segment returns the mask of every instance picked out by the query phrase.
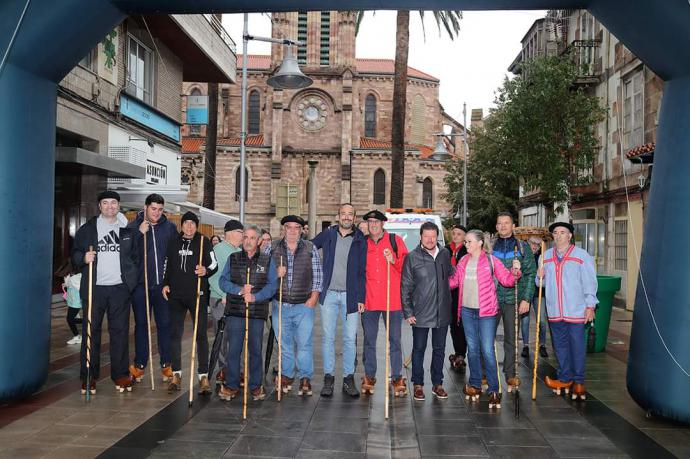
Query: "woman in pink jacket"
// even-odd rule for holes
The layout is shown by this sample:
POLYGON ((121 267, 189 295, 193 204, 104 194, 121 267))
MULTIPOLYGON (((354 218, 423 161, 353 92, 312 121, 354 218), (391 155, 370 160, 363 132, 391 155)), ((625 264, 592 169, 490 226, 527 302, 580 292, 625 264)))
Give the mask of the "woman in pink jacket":
POLYGON ((489 389, 489 407, 500 408, 499 384, 494 344, 498 307, 496 291, 496 280, 506 287, 512 287, 520 276, 520 263, 516 258, 513 262, 512 272, 504 267, 500 260, 486 253, 484 249, 485 242, 483 233, 479 230, 471 230, 466 234, 465 241, 468 254, 459 261, 453 274, 449 280, 451 289, 458 288, 459 314, 454 320, 462 320, 468 346, 468 360, 470 372, 469 384, 466 384, 463 390, 467 399, 478 400, 481 393, 482 359, 483 358, 489 389))

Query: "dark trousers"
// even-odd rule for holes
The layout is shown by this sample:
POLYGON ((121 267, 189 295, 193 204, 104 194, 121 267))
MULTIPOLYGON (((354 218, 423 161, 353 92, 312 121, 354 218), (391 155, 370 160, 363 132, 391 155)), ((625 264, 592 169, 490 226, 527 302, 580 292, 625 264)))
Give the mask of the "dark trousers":
MULTIPOLYGON (((101 331, 103 319, 107 312, 108 322, 109 342, 111 366, 111 379, 115 380, 129 375, 128 365, 129 361, 128 351, 129 315, 131 299, 130 292, 124 284, 112 286, 94 286, 92 296, 91 325, 90 374, 93 381, 100 378, 100 359, 101 331)), ((86 377, 86 359, 88 315, 88 302, 84 300, 82 314, 83 319, 82 326, 82 333, 83 337, 81 349, 81 361, 80 376, 83 381, 86 377)))
MULTIPOLYGON (((245 331, 245 317, 228 316, 226 320, 226 335, 228 335, 228 345, 226 375, 226 386, 233 389, 239 389, 240 368, 244 369, 244 361, 240 359, 243 352, 245 331)), ((263 333, 265 321, 261 319, 250 319, 249 320, 248 354, 249 380, 249 389, 255 389, 261 385, 263 380, 262 355, 263 333)))
MULTIPOLYGON (((502 318, 504 335, 504 353, 503 370, 506 378, 513 378, 515 370, 515 348, 516 344, 515 323, 515 303, 505 304, 499 304, 500 318, 502 318)), ((499 319, 496 322, 496 329, 498 329, 499 319)))
MULTIPOLYGON (((152 311, 151 316, 151 320, 155 320, 157 332, 157 341, 161 366, 170 363, 170 310, 168 302, 162 297, 162 290, 160 286, 149 287, 149 304, 152 311)), ((135 364, 145 367, 148 363, 149 352, 148 345, 148 328, 146 311, 145 288, 142 283, 135 288, 132 298, 132 305, 135 321, 135 364)))
POLYGON ((456 289, 451 291, 452 295, 451 310, 451 316, 450 333, 452 340, 455 355, 465 358, 467 351, 467 343, 463 323, 458 314, 458 290, 456 289))
POLYGON ((412 382, 416 385, 424 385, 424 369, 423 367, 424 357, 427 345, 429 330, 431 330, 432 351, 431 372, 431 380, 433 385, 441 385, 443 381, 443 365, 445 353, 445 345, 448 326, 444 326, 439 328, 424 328, 412 326, 413 338, 412 363, 412 382))
POLYGON ((66 320, 69 327, 73 335, 78 335, 79 333, 78 329, 76 325, 82 323, 82 319, 77 319, 76 317, 81 310, 81 308, 77 308, 67 307, 67 313, 66 320))
POLYGON ((553 346, 555 350, 559 368, 557 374, 559 380, 566 382, 584 383, 585 375, 585 359, 586 355, 584 325, 580 323, 554 322, 550 322, 553 346))
MULTIPOLYGON (((365 311, 362 315, 362 322, 364 333, 364 342, 363 359, 366 375, 372 378, 376 376, 377 369, 376 346, 379 324, 382 320, 385 328, 386 311, 365 311)), ((401 310, 390 311, 390 362, 391 378, 396 379, 401 377, 402 360, 401 341, 401 331, 403 315, 401 310)))
MULTIPOLYGON (((170 298, 169 302, 170 312, 171 335, 170 340, 171 364, 173 371, 182 371, 181 358, 181 343, 184 330, 184 321, 188 310, 192 319, 192 324, 194 324, 196 309, 196 295, 183 298, 170 298)), ((199 308, 199 324, 196 339, 197 347, 196 351, 197 355, 197 374, 203 374, 208 372, 208 363, 209 359, 208 352, 207 325, 207 320, 208 296, 201 295, 200 299, 199 308)))

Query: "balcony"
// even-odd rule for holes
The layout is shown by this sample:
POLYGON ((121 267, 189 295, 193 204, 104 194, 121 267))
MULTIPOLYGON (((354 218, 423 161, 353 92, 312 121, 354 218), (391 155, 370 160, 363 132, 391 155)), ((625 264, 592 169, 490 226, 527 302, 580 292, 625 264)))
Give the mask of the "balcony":
POLYGON ((579 73, 577 79, 576 84, 586 85, 599 83, 601 74, 601 66, 597 61, 599 54, 600 40, 574 40, 563 50, 562 54, 570 54, 579 69, 579 73))

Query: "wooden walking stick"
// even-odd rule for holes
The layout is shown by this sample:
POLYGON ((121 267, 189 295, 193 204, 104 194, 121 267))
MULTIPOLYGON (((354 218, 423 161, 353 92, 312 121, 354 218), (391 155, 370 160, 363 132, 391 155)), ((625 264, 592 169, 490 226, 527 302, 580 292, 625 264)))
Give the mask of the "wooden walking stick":
MULTIPOLYGON (((540 345, 539 337, 540 327, 540 322, 542 298, 543 280, 543 272, 539 279, 539 286, 538 297, 536 329, 533 372, 532 395, 532 400, 536 400, 536 389, 537 371, 539 354, 538 350, 540 345)), ((544 254, 544 243, 542 240, 541 246, 540 268, 543 268, 544 254)))
MULTIPOLYGON (((515 282, 515 286, 514 290, 515 294, 515 309, 514 332, 514 378, 516 386, 514 388, 515 402, 515 418, 519 420, 519 385, 520 383, 518 377, 518 348, 517 344, 518 334, 519 310, 518 301, 518 280, 517 273, 514 272, 515 282)), ((518 246, 514 245, 514 259, 517 259, 518 255, 518 246)))
MULTIPOLYGON (((283 282, 284 276, 280 278, 279 292, 278 319, 278 386, 277 399, 280 403, 282 394, 282 298, 283 282)), ((282 269, 283 263, 283 258, 281 254, 280 259, 280 266, 282 269)))
MULTIPOLYGON (((199 275, 197 281, 196 301, 194 322, 192 342, 192 348, 190 366, 189 405, 192 406, 193 402, 194 367, 196 352, 196 345, 198 329, 200 300, 201 292, 201 283, 202 279, 199 275)), ((203 256, 204 236, 200 234, 200 244, 199 265, 203 265, 203 256)))
MULTIPOLYGON (((245 325, 244 348, 244 377, 243 400, 243 419, 246 420, 247 414, 248 390, 248 342, 249 310, 249 303, 245 292, 245 325)), ((246 285, 250 285, 250 267, 247 267, 246 285)), ((246 292, 246 286, 245 289, 246 292)))
MULTIPOLYGON (((91 352, 91 324, 92 308, 93 286, 93 261, 89 262, 88 275, 88 294, 87 317, 87 331, 86 354, 85 362, 86 364, 86 381, 85 385, 86 389, 85 396, 86 401, 90 402, 91 386, 90 362, 91 352)), ((93 246, 89 246, 89 252, 93 252, 93 246)))
MULTIPOLYGON (((151 320, 150 313, 149 288, 148 277, 147 234, 144 234, 143 242, 144 241, 143 247, 144 251, 144 266, 145 288, 145 301, 147 322, 148 342, 148 355, 151 384, 151 390, 155 391, 155 386, 153 370, 152 345, 151 320)), ((149 230, 152 231, 151 227, 149 222, 149 230)))
POLYGON ((389 416, 389 397, 390 389, 389 385, 390 349, 390 342, 389 344, 390 336, 390 262, 387 260, 386 264, 387 268, 387 279, 386 302, 386 335, 385 350, 386 354, 385 365, 385 377, 384 381, 385 387, 385 403, 384 416, 387 420, 389 416))

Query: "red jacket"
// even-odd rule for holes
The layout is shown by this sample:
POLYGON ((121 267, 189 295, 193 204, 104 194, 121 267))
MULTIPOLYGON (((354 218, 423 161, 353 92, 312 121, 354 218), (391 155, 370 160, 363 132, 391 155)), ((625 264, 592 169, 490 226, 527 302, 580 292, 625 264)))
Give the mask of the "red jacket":
POLYGON ((389 233, 385 231, 377 244, 369 237, 367 237, 366 282, 366 290, 365 309, 369 311, 386 311, 387 262, 383 252, 386 248, 390 250, 396 260, 390 267, 390 311, 396 311, 401 310, 401 276, 404 259, 408 252, 405 244, 401 237, 395 234, 398 253, 397 257, 391 245, 389 233))

